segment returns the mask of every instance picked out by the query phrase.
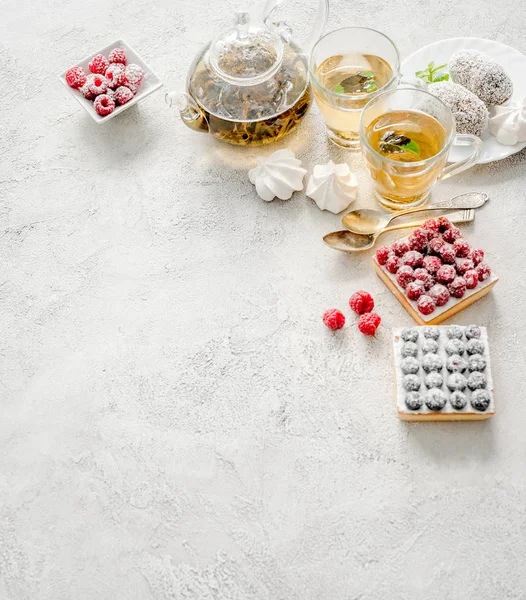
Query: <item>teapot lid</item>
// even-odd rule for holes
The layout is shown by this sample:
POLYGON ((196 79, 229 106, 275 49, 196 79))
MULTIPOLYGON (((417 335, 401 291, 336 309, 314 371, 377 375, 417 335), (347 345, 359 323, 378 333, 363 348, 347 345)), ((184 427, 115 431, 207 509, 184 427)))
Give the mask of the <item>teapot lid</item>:
POLYGON ((249 14, 245 12, 238 12, 235 16, 235 28, 221 33, 215 37, 211 44, 209 54, 210 64, 220 77, 233 84, 244 86, 254 85, 261 83, 274 75, 280 67, 283 56, 283 44, 281 38, 267 27, 250 24, 249 14))

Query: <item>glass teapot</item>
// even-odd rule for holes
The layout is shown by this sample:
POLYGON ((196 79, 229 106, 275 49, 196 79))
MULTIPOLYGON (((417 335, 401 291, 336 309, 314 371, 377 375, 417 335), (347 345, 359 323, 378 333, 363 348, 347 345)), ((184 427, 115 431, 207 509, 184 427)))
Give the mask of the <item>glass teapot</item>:
POLYGON ((187 79, 187 92, 166 93, 165 99, 168 105, 179 109, 182 120, 191 129, 211 134, 216 138, 232 144, 245 145, 264 144, 279 140, 295 128, 307 111, 311 100, 308 76, 308 58, 307 53, 323 32, 328 18, 328 0, 319 0, 319 7, 315 26, 303 51, 293 40, 291 28, 285 22, 273 22, 272 15, 284 0, 269 0, 264 10, 262 25, 251 24, 249 14, 241 11, 235 14, 234 28, 220 33, 201 51, 192 64, 187 79))

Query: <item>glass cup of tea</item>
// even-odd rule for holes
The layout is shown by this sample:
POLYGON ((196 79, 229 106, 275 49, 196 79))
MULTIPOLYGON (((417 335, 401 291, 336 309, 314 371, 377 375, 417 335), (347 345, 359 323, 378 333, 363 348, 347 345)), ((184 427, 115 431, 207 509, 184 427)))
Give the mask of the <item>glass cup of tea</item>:
POLYGON ((358 149, 360 145, 359 132, 359 122, 362 110, 368 102, 382 91, 398 86, 400 76, 399 69, 400 63, 398 50, 392 41, 385 35, 372 29, 357 27, 347 27, 330 32, 321 38, 312 49, 310 64, 310 77, 313 93, 326 125, 329 139, 338 145, 350 149, 358 149))
POLYGON ((359 129, 362 152, 369 172, 374 182, 375 195, 380 204, 389 209, 394 210, 417 206, 424 203, 436 181, 446 179, 473 166, 479 157, 482 146, 481 138, 468 134, 456 134, 454 117, 450 109, 440 100, 427 91, 411 88, 399 88, 381 93, 371 100, 362 112, 359 129), (453 145, 463 147, 463 159, 446 167, 449 151, 453 145))

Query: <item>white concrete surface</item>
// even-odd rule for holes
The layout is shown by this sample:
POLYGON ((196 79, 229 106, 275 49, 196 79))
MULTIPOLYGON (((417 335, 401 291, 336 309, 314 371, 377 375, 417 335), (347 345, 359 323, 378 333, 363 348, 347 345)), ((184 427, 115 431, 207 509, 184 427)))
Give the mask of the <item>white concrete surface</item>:
MULTIPOLYGON (((0 236, 0 599, 5 600, 288 600, 517 599, 526 597, 525 338, 524 264, 526 153, 478 168, 436 188, 435 200, 471 188, 490 192, 492 199, 466 231, 472 242, 482 245, 501 280, 493 294, 459 316, 458 322, 487 324, 492 344, 498 415, 481 424, 403 424, 396 419, 390 329, 412 322, 373 274, 369 255, 350 258, 323 247, 320 236, 338 226, 339 218, 321 211, 300 192, 287 202, 265 203, 257 198, 246 174, 259 152, 226 147, 184 128, 158 93, 106 125, 96 126, 61 87, 56 74, 92 50, 122 36, 135 46, 170 87, 182 81, 193 56, 238 4, 235 0, 23 1, 7 0, 2 5, 0 29, 1 101, 0 236), (334 336, 323 327, 320 314, 332 305, 342 307, 358 287, 372 291, 384 321, 376 339, 365 339, 352 326, 334 336)), ((363 1, 334 0, 329 27, 359 23, 383 30, 398 41, 403 56, 431 41, 459 35, 487 36, 526 50, 524 6, 521 0, 363 1)), ((312 109, 299 131, 283 143, 297 151, 309 170, 319 161, 348 159, 360 179, 360 204, 370 204, 368 179, 358 156, 344 155, 327 143, 318 112, 312 109)))

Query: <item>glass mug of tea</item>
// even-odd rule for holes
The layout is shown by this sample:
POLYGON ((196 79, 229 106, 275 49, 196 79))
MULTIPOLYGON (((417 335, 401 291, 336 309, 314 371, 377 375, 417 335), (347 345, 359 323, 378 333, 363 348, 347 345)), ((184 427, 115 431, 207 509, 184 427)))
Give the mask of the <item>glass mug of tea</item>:
POLYGON ((450 109, 440 100, 426 91, 410 88, 400 88, 381 93, 371 100, 362 111, 359 128, 362 152, 369 172, 374 182, 376 199, 385 207, 396 210, 420 205, 425 202, 435 182, 455 175, 471 167, 477 162, 482 146, 481 138, 468 134, 456 134, 454 117, 450 109), (453 144, 457 146, 469 146, 467 157, 446 167, 448 154, 453 144))
POLYGON ((362 110, 369 101, 383 91, 396 87, 400 79, 399 67, 400 63, 398 50, 392 41, 382 33, 371 29, 359 27, 346 27, 326 34, 313 47, 310 63, 310 78, 313 93, 326 125, 329 139, 338 145, 351 149, 358 149, 360 145, 359 134, 359 122, 362 110))

